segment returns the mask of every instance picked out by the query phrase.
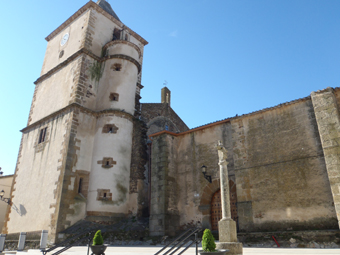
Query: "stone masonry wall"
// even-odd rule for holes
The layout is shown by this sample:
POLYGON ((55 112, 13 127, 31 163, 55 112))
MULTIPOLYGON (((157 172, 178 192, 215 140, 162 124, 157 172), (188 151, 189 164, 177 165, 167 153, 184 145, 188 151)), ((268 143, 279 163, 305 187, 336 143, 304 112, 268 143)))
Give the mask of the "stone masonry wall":
POLYGON ((74 107, 71 117, 68 123, 68 131, 64 137, 63 148, 61 152, 60 162, 61 162, 60 168, 61 174, 56 193, 58 195, 59 199, 55 206, 58 213, 55 220, 56 228, 56 233, 61 232, 86 216, 86 207, 90 169, 86 152, 92 147, 93 140, 89 138, 89 134, 92 134, 95 121, 95 117, 91 114, 87 113, 85 109, 74 107), (79 178, 83 178, 82 190, 79 192, 79 178), (84 167, 85 164, 88 167, 84 167))
POLYGON ((151 206, 150 215, 150 235, 154 236, 165 235, 174 236, 179 227, 179 213, 177 209, 175 197, 179 195, 179 187, 176 182, 176 167, 174 167, 174 162, 170 160, 175 157, 174 156, 173 136, 166 134, 154 138, 152 148, 153 153, 152 156, 151 183, 151 206))
POLYGON ((177 178, 177 184, 180 188, 178 194, 172 198, 176 200, 180 216, 180 227, 184 228, 189 225, 201 222, 204 228, 211 228, 211 201, 212 197, 219 189, 219 175, 218 156, 216 148, 217 141, 221 140, 229 152, 228 157, 229 178, 233 180, 233 154, 229 143, 231 136, 231 126, 229 122, 224 124, 219 125, 178 136, 174 139, 177 141, 176 161, 177 171, 179 178, 177 178), (212 185, 205 179, 201 171, 201 165, 207 166, 207 175, 210 175, 212 179, 212 185))
POLYGON ((55 224, 58 213, 56 206, 58 181, 62 179, 60 169, 60 157, 63 146, 63 136, 67 131, 67 124, 71 115, 69 111, 65 111, 26 128, 22 130, 23 134, 15 177, 11 194, 12 206, 7 215, 4 232, 7 233, 41 231, 43 229, 48 230, 50 234, 49 237, 52 242, 55 235, 55 224), (42 130, 46 130, 45 139, 39 142, 42 130), (32 191, 27 193, 27 189, 32 191), (36 199, 32 200, 33 195, 36 199), (39 221, 35 220, 39 217, 39 221))
POLYGON ((266 111, 241 117, 231 121, 233 128, 233 135, 234 167, 237 186, 239 226, 240 231, 270 231, 312 229, 331 229, 336 227, 334 208, 325 166, 322 149, 312 103, 309 97, 305 99, 266 111))
MULTIPOLYGON (((202 130, 177 136, 169 134, 164 134, 152 137, 152 177, 151 182, 152 191, 151 204, 152 208, 159 208, 159 202, 153 195, 157 194, 156 198, 163 187, 158 185, 161 178, 166 180, 165 194, 162 194, 166 199, 162 205, 164 211, 169 213, 163 217, 172 221, 172 233, 193 226, 197 223, 202 223, 203 228, 211 228, 210 215, 211 217, 211 199, 214 193, 219 190, 219 180, 218 159, 216 145, 218 140, 222 140, 230 151, 228 158, 230 165, 233 165, 233 160, 231 147, 227 142, 231 137, 231 125, 227 123, 222 125, 217 125, 205 130, 202 130), (207 174, 213 176, 211 185, 204 177, 201 171, 201 167, 203 164, 207 166, 208 172, 207 174), (168 159, 166 162, 154 162, 160 158, 168 159), (161 169, 157 164, 166 164, 161 169)), ((160 215, 156 210, 151 210, 150 228, 151 234, 157 235, 156 227, 155 229, 152 224, 158 224, 157 220, 160 215)), ((229 179, 235 181, 232 169, 229 173, 229 179)), ((164 232, 168 230, 166 224, 163 224, 164 232)))
MULTIPOLYGON (((163 134, 152 136, 152 186, 159 185, 161 180, 166 180, 172 172, 176 173, 180 178, 175 179, 176 194, 172 194, 169 190, 158 188, 158 192, 162 190, 161 197, 166 197, 171 201, 180 216, 179 221, 179 228, 200 222, 206 227, 211 226, 210 205, 213 194, 219 189, 219 180, 218 159, 216 147, 217 141, 221 139, 228 152, 228 167, 229 179, 236 183, 238 226, 240 232, 269 231, 291 231, 315 229, 337 229, 337 222, 331 188, 337 179, 328 180, 326 165, 315 115, 312 100, 309 97, 268 109, 234 118, 215 124, 210 124, 182 134, 163 134), (208 174, 212 176, 213 183, 209 184, 204 178, 200 168, 202 164, 207 166, 208 174), (157 162, 158 158, 164 157, 169 161, 163 162, 157 162)), ((162 213, 170 209, 170 204, 162 203, 162 213)), ((151 206, 158 206, 154 196, 151 201, 151 206)), ((156 219, 152 219, 149 231, 153 231, 152 226, 156 219)), ((163 233, 167 230, 163 224, 163 233)))
POLYGON ((322 91, 313 92, 312 95, 313 106, 314 106, 316 118, 320 134, 328 175, 329 180, 334 202, 338 221, 340 226, 340 157, 340 123, 338 106, 337 101, 332 88, 328 88, 322 91))
POLYGON ((175 132, 183 132, 189 130, 189 129, 186 125, 167 103, 162 104, 160 103, 141 103, 142 120, 147 123, 148 129, 148 135, 161 131, 165 130, 165 126, 168 125, 168 131, 175 132))
POLYGON ((130 173, 130 183, 129 194, 138 193, 138 207, 137 216, 148 216, 148 191, 147 187, 148 183, 147 177, 148 173, 146 170, 145 165, 148 159, 147 154, 147 138, 146 134, 147 130, 145 123, 135 118, 133 121, 134 126, 133 127, 132 150, 131 162, 130 173))

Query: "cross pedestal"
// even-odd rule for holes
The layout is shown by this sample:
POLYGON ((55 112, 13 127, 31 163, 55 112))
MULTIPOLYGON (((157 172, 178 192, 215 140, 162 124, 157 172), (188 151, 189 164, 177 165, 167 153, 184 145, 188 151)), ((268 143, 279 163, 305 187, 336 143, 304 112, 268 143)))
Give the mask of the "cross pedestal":
POLYGON ((242 242, 237 242, 237 235, 236 222, 230 218, 231 219, 222 219, 218 222, 219 232, 219 243, 216 244, 216 248, 219 249, 227 249, 230 251, 226 254, 235 255, 239 255, 243 254, 242 242))

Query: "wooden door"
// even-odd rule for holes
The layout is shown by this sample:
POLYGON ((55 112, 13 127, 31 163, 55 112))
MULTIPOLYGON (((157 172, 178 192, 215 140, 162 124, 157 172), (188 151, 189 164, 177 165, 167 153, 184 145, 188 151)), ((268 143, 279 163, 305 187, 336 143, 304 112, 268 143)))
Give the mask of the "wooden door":
POLYGON ((218 222, 222 217, 221 197, 221 193, 219 189, 213 196, 212 198, 211 205, 211 226, 212 230, 218 230, 218 222))
POLYGON ((237 202, 236 187, 235 183, 231 180, 229 180, 230 196, 230 202, 231 214, 231 218, 238 224, 237 206, 237 202))
MULTIPOLYGON (((220 190, 216 191, 212 198, 211 203, 211 226, 212 230, 218 230, 218 222, 222 217, 221 195, 221 194, 220 190)), ((230 198, 231 217, 237 224, 237 202, 236 187, 235 183, 231 180, 229 180, 230 198)))

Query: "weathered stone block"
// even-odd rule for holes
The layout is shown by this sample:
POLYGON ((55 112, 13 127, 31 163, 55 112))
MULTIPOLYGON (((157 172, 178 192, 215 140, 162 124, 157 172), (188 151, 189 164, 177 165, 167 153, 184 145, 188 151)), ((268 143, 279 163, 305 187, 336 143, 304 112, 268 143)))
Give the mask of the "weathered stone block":
POLYGON ((242 243, 238 242, 221 242, 216 244, 216 248, 221 250, 222 249, 227 249, 230 251, 226 254, 235 255, 239 255, 243 254, 243 250, 242 243))
POLYGON ((236 223, 234 220, 230 219, 222 219, 218 222, 219 232, 219 241, 222 242, 237 242, 237 234, 236 223))

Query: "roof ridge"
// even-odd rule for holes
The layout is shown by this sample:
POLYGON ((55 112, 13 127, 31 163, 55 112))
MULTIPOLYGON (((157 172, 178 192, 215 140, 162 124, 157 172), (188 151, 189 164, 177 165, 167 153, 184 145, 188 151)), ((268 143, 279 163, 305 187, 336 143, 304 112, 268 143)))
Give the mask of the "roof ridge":
POLYGON ((305 97, 282 103, 271 107, 267 107, 256 111, 254 111, 240 115, 237 115, 233 117, 228 117, 224 119, 215 121, 192 128, 190 130, 202 127, 223 121, 229 120, 233 120, 239 118, 253 115, 269 111, 274 109, 293 104, 299 102, 307 100, 311 98, 312 97, 309 96, 305 97))

